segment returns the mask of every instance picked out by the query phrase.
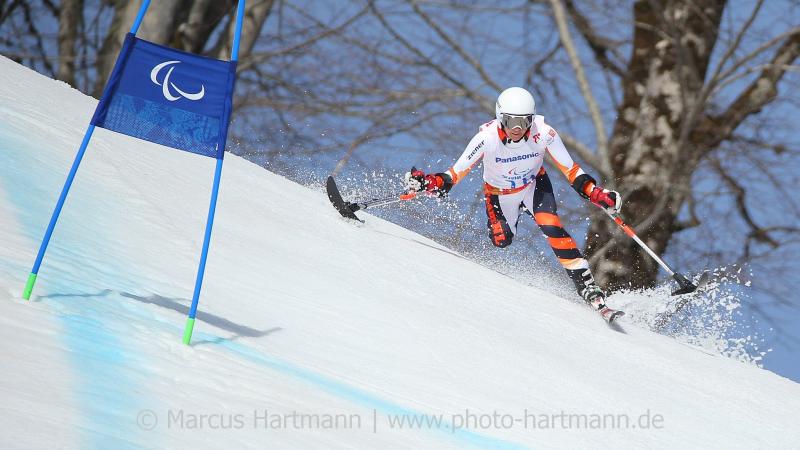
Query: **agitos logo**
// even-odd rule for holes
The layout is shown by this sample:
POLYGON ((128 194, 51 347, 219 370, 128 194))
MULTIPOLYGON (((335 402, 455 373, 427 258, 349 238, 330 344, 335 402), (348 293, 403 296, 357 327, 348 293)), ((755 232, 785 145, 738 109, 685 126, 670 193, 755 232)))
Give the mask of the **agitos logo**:
POLYGON ((201 90, 195 93, 186 93, 169 80, 175 68, 174 65, 179 64, 180 61, 175 60, 164 62, 155 66, 150 73, 150 79, 154 84, 162 86, 162 92, 165 98, 170 101, 176 101, 181 98, 185 98, 188 100, 196 101, 202 99, 205 93, 204 89, 204 85, 201 85, 201 90), (162 69, 167 67, 169 68, 162 81, 158 82, 158 76, 162 69), (176 95, 172 94, 172 89, 178 94, 176 95))

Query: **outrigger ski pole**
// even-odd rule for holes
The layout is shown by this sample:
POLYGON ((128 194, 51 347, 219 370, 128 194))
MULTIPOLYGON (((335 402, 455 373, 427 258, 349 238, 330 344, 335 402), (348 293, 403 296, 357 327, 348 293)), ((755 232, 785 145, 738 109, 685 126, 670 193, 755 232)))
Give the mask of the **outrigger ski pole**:
POLYGON ((402 201, 410 200, 416 197, 417 193, 413 192, 408 193, 405 192, 393 195, 392 196, 380 199, 376 199, 360 202, 344 202, 353 212, 373 207, 382 206, 402 201))
POLYGON ((364 222, 354 214, 357 211, 372 207, 381 206, 401 201, 411 200, 417 197, 417 192, 403 192, 395 194, 389 197, 359 202, 348 202, 343 199, 339 191, 333 176, 329 176, 326 183, 326 188, 329 199, 336 210, 345 218, 364 222))
POLYGON ((668 273, 679 285, 679 289, 672 292, 672 296, 691 293, 695 291, 700 287, 706 284, 708 280, 708 272, 704 272, 696 284, 693 283, 680 273, 676 272, 668 265, 639 238, 631 227, 624 222, 618 213, 612 213, 604 209, 604 212, 622 228, 624 232, 645 250, 661 267, 665 269, 668 273))

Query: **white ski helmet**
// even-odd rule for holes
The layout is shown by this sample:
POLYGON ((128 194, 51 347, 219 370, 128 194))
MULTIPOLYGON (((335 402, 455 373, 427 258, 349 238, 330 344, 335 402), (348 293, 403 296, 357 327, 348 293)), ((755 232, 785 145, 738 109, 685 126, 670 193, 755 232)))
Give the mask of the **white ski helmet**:
POLYGON ((523 88, 519 87, 511 87, 504 90, 498 97, 496 104, 496 119, 506 128, 512 128, 516 126, 521 126, 525 129, 529 128, 532 124, 535 113, 535 102, 533 97, 530 92, 523 88))

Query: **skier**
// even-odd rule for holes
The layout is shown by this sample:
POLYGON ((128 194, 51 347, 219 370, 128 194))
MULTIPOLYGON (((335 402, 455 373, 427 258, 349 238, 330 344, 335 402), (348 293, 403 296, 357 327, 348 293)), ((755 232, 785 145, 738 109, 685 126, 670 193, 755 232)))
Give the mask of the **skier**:
POLYGON ((563 227, 558 216, 552 185, 543 166, 544 155, 548 152, 576 192, 594 204, 611 212, 618 213, 621 206, 621 197, 619 193, 598 186, 596 180, 582 170, 571 158, 557 132, 545 122, 543 116, 536 115, 534 97, 524 88, 512 87, 501 92, 496 103, 496 119, 482 125, 453 166, 443 173, 427 174, 417 169, 405 174, 406 187, 411 191, 424 191, 442 197, 466 176, 475 164, 483 158, 483 180, 489 237, 495 246, 503 248, 511 244, 522 211, 530 213, 546 237, 559 261, 575 284, 579 295, 609 322, 624 313, 605 306, 605 294, 594 280, 587 261, 582 255, 575 242, 563 227))

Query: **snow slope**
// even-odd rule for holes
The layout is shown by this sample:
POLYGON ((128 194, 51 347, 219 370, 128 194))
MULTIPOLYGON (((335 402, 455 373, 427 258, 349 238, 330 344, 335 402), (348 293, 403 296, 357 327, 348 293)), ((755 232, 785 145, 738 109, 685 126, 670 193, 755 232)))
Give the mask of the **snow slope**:
POLYGON ((215 161, 97 129, 44 261, 32 302, 21 301, 20 294, 52 209, 96 101, 0 57, 0 353, 4 362, 0 375, 0 447, 5 448, 721 448, 799 448, 800 386, 775 374, 694 348, 623 322, 618 329, 609 328, 587 308, 520 283, 474 263, 406 229, 367 215, 364 226, 346 222, 333 211, 323 193, 312 191, 229 154, 226 158, 216 220, 193 346, 180 344, 202 240, 215 161), (397 420, 429 420, 427 424, 399 429, 397 420))

